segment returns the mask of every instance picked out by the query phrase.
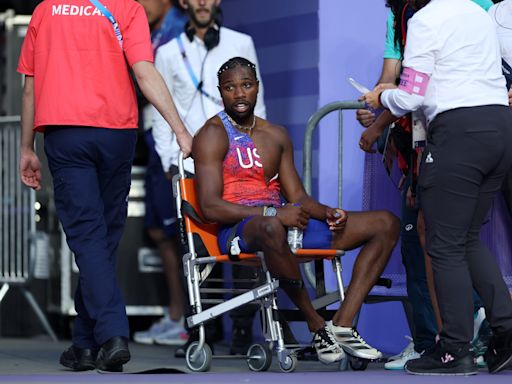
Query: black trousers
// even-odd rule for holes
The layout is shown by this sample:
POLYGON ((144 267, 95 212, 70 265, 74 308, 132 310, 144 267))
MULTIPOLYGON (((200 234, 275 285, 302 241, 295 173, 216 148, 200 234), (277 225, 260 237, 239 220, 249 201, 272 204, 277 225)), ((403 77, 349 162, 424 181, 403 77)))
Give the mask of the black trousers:
POLYGON ((427 249, 432 259, 436 290, 443 322, 440 338, 443 343, 454 346, 469 343, 473 334, 473 311, 472 286, 477 291, 483 301, 487 317, 494 331, 500 332, 512 330, 512 300, 494 257, 482 243, 479 236, 482 223, 512 163, 512 112, 509 107, 492 105, 455 109, 439 114, 429 126, 428 143, 421 162, 419 184, 426 225, 427 249))
POLYGON ((512 167, 507 173, 505 177, 504 181, 502 185, 502 192, 510 215, 512 216, 512 167))

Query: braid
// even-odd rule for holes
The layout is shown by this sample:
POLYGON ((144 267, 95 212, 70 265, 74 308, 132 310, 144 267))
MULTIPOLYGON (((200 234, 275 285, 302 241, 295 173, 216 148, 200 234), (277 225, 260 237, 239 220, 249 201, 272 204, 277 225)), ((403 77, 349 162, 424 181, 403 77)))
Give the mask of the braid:
POLYGON ((238 66, 247 67, 249 67, 253 73, 254 76, 257 81, 256 66, 252 62, 242 57, 233 57, 223 64, 222 65, 217 73, 217 76, 220 83, 220 77, 225 71, 230 70, 238 66))

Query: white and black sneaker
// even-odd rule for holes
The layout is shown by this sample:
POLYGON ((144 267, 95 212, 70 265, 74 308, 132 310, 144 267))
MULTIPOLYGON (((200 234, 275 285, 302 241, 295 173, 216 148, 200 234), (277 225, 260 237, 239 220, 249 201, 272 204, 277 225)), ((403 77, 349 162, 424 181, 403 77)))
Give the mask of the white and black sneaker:
POLYGON ((350 355, 364 359, 375 360, 382 357, 382 353, 368 344, 359 334, 356 329, 349 327, 345 327, 337 326, 329 322, 328 325, 331 329, 332 333, 339 345, 344 351, 350 355))
POLYGON ((324 364, 328 364, 336 362, 342 360, 345 356, 343 349, 339 346, 335 339, 329 326, 326 325, 315 333, 313 339, 313 345, 317 353, 318 360, 324 364))

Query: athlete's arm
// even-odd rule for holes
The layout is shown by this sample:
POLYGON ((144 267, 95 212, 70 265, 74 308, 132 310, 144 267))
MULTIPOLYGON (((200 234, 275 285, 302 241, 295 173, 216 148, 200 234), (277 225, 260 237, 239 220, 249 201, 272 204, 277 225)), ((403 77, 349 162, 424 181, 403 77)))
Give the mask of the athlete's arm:
POLYGON ((299 177, 294 164, 293 145, 289 137, 284 128, 276 127, 277 137, 282 146, 282 151, 279 168, 279 178, 283 194, 289 203, 298 204, 313 218, 320 220, 325 220, 330 216, 328 212, 331 212, 331 208, 316 201, 307 194, 299 177))

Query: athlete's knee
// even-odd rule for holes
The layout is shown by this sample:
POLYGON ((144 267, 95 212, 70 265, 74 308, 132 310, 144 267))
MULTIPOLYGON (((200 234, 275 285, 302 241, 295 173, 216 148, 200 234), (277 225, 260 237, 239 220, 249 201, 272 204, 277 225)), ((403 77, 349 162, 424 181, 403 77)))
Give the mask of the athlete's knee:
POLYGON ((388 211, 379 211, 379 219, 380 226, 382 233, 386 236, 391 240, 395 242, 397 241, 400 233, 400 219, 395 215, 388 211))
POLYGON ((274 238, 284 237, 285 233, 284 227, 281 222, 277 217, 265 217, 260 226, 263 237, 274 238))
POLYGON ((261 222, 259 229, 259 237, 265 247, 272 247, 281 246, 286 239, 286 233, 284 227, 278 218, 274 217, 265 217, 261 222))

